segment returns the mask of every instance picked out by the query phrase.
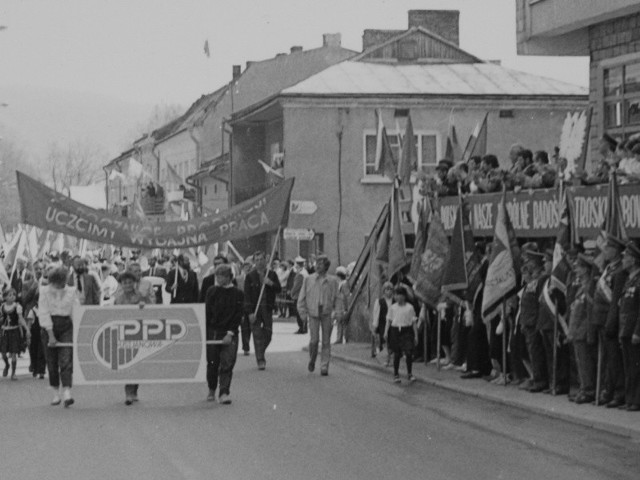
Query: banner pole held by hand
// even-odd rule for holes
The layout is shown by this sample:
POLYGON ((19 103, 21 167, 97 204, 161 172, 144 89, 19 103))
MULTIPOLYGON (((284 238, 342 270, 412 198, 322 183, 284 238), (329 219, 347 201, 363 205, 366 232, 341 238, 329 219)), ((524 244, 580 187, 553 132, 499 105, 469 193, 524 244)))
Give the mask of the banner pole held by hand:
POLYGON ((272 260, 275 254, 275 251, 277 247, 282 227, 280 224, 277 231, 276 236, 272 250, 268 261, 264 279, 263 281, 258 299, 254 313, 257 316, 260 306, 261 301, 263 297, 265 288, 265 282, 271 269, 272 260))

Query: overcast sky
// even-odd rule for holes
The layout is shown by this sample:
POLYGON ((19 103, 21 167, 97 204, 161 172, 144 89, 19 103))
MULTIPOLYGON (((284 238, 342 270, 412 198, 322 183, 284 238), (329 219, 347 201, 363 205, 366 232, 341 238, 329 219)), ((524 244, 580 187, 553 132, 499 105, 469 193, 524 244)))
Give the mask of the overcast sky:
POLYGON ((23 84, 97 93, 125 100, 150 104, 177 103, 187 106, 204 93, 211 92, 230 79, 232 65, 271 57, 297 44, 309 49, 321 46, 323 33, 341 32, 343 47, 361 51, 361 36, 365 28, 388 29, 406 29, 408 9, 457 9, 461 11, 460 27, 461 47, 482 58, 502 60, 505 66, 563 80, 575 84, 588 85, 588 58, 517 57, 516 53, 514 0, 0 0, 0 24, 9 27, 0 32, 0 86, 23 84), (211 58, 204 56, 203 45, 208 38, 211 58))

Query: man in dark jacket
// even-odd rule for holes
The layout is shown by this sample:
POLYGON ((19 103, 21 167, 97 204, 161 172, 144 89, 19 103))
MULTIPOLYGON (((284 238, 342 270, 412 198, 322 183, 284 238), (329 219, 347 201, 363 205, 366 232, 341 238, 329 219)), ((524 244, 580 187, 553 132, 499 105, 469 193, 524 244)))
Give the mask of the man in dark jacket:
POLYGON ((77 290, 79 300, 81 305, 100 305, 101 293, 101 288, 98 282, 94 276, 88 272, 87 264, 86 261, 79 256, 75 256, 72 261, 72 271, 69 275, 67 284, 71 286, 75 286, 77 290))
POLYGON ((171 304, 178 304, 197 303, 199 295, 199 288, 197 276, 190 268, 190 259, 182 254, 177 257, 177 264, 169 273, 167 277, 167 282, 165 288, 166 291, 172 293, 171 304))
POLYGON ((245 298, 245 312, 248 316, 254 339, 254 347, 259 370, 264 370, 266 367, 265 352, 271 341, 273 321, 272 315, 275 304, 276 295, 282 290, 276 273, 266 268, 267 263, 264 252, 259 251, 253 254, 255 268, 246 277, 244 290, 245 298), (264 291, 261 297, 260 294, 264 284, 264 291))

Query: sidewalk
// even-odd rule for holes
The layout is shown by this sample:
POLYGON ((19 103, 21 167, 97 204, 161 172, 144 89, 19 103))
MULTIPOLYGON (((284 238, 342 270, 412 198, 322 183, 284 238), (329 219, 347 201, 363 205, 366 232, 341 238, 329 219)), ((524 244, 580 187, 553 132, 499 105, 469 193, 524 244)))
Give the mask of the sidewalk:
MULTIPOLYGON (((567 395, 555 396, 540 393, 534 394, 520 390, 514 387, 496 386, 482 379, 460 379, 460 372, 453 370, 437 370, 435 364, 427 365, 420 363, 414 364, 413 372, 419 381, 434 386, 481 398, 489 401, 534 412, 540 414, 619 435, 640 439, 640 412, 630 412, 587 404, 577 405, 567 399, 567 395)), ((332 358, 353 364, 389 373, 389 382, 392 378, 392 367, 385 367, 386 354, 371 358, 370 345, 359 343, 351 343, 340 345, 332 345, 332 358)), ((405 371, 404 359, 401 364, 401 372, 405 371)))

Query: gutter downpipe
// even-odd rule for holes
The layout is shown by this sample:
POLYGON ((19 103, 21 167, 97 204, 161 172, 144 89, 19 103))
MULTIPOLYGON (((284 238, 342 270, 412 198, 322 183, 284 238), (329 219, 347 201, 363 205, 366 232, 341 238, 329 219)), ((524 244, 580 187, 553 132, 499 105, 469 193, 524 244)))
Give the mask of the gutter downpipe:
POLYGON ((228 149, 229 161, 229 180, 228 203, 228 207, 232 208, 234 204, 233 202, 234 196, 233 169, 233 151, 232 144, 233 130, 231 129, 228 130, 226 126, 230 126, 229 125, 230 118, 223 118, 222 120, 221 137, 222 135, 221 155, 225 154, 224 153, 224 133, 227 133, 229 137, 229 145, 228 149))
MULTIPOLYGON (((200 169, 201 165, 201 149, 200 142, 196 138, 193 133, 194 125, 191 125, 188 130, 190 137, 194 143, 196 148, 196 161, 197 169, 196 171, 200 169)), ((185 182, 189 185, 193 187, 197 190, 198 202, 197 202, 200 215, 202 217, 203 208, 202 187, 198 183, 194 183, 194 181, 190 181, 190 176, 185 178, 185 182)))

